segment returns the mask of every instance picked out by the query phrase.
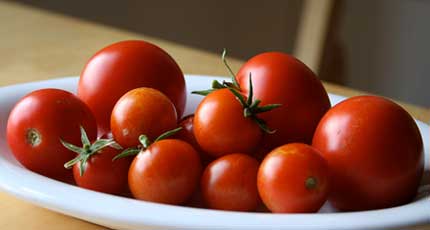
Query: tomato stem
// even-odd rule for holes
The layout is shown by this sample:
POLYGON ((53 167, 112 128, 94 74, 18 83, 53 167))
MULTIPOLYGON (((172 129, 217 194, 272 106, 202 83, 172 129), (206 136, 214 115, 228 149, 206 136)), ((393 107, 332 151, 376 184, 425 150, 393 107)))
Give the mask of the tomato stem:
POLYGON ((227 68, 230 74, 230 76, 231 82, 224 81, 220 82, 216 80, 212 81, 211 88, 212 89, 197 91, 193 91, 190 93, 205 96, 218 89, 227 88, 233 88, 239 90, 240 90, 240 86, 233 72, 226 59, 227 51, 224 47, 222 54, 222 57, 221 57, 224 64, 227 68))
POLYGON ((162 134, 158 137, 156 138, 154 142, 156 142, 167 138, 171 136, 176 134, 177 133, 181 130, 182 130, 182 127, 178 127, 178 128, 168 131, 162 134))
POLYGON ((124 151, 117 155, 111 160, 114 161, 118 159, 130 156, 137 155, 141 150, 142 149, 137 147, 135 148, 128 148, 124 150, 124 151))
POLYGON ((224 64, 227 68, 231 76, 231 79, 232 83, 235 88, 240 89, 239 83, 237 81, 234 73, 233 72, 226 59, 227 52, 226 48, 224 48, 222 54, 222 60, 224 64))
POLYGON ((141 151, 147 149, 151 144, 156 142, 167 138, 175 134, 181 130, 182 130, 182 127, 179 127, 172 130, 167 131, 163 133, 154 140, 154 142, 151 142, 147 136, 143 134, 139 136, 139 142, 140 142, 142 146, 140 146, 132 148, 128 148, 124 150, 124 151, 117 155, 112 159, 112 161, 129 156, 136 155, 141 151))
POLYGON ((249 79, 249 89, 248 96, 247 100, 237 89, 231 87, 227 87, 234 95, 238 101, 239 101, 243 108, 243 113, 244 117, 248 118, 248 117, 255 121, 260 128, 261 129, 266 133, 271 134, 272 134, 277 131, 275 130, 271 130, 263 119, 257 117, 257 114, 260 113, 266 112, 279 107, 282 105, 280 104, 271 104, 263 106, 259 106, 259 105, 261 101, 257 99, 255 101, 253 98, 253 92, 252 77, 250 72, 249 79))
POLYGON ((151 143, 151 142, 147 136, 143 134, 139 136, 139 141, 142 145, 144 149, 148 148, 151 143))
POLYGON ((65 141, 60 138, 60 141, 65 148, 78 154, 75 158, 65 163, 64 166, 66 169, 70 169, 72 167, 79 162, 80 169, 79 167, 81 177, 84 174, 87 162, 89 158, 93 155, 97 153, 104 148, 109 146, 116 149, 121 149, 123 148, 112 139, 100 139, 91 144, 90 140, 89 140, 84 128, 80 125, 81 136, 81 140, 83 147, 79 147, 65 141))

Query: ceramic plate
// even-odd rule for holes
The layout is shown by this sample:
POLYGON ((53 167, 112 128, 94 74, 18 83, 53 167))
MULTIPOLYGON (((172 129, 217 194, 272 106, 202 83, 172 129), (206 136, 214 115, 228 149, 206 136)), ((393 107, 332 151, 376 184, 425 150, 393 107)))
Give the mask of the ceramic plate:
MULTIPOLYGON (((338 213, 327 204, 317 214, 281 214, 232 212, 201 209, 159 204, 147 202, 95 192, 53 180, 26 170, 16 161, 8 149, 5 139, 5 128, 8 115, 12 107, 19 98, 35 89, 51 87, 64 89, 75 92, 77 85, 78 77, 68 77, 59 79, 8 86, 0 89, 0 184, 2 190, 19 198, 49 209, 105 226, 117 229, 137 229, 148 225, 187 229, 215 228, 220 229, 350 229, 372 229, 402 227, 420 224, 430 223, 430 196, 426 190, 426 186, 422 186, 420 193, 415 201, 405 205, 393 208, 379 210, 358 212, 338 213)), ((187 75, 186 79, 188 91, 206 89, 215 77, 187 75)), ((429 162, 428 144, 429 136, 429 127, 424 123, 417 121, 425 143, 425 162, 429 162)), ((188 95, 188 101, 185 115, 193 112, 202 97, 194 95, 188 95)), ((345 98, 337 95, 329 94, 333 105, 345 98)), ((429 173, 429 167, 425 171, 429 173)))

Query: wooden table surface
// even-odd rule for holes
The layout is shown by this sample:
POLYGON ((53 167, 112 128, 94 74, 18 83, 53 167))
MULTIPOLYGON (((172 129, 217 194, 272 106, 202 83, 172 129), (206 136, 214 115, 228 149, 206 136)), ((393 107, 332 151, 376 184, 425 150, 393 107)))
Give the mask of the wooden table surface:
MULTIPOLYGON (((0 49, 0 86, 64 76, 75 76, 79 74, 87 60, 100 48, 117 41, 131 39, 143 39, 155 43, 172 55, 181 67, 184 73, 212 75, 228 75, 220 60, 220 54, 212 53, 161 39, 129 32, 106 26, 97 24, 10 2, 0 1, 0 32, 1 36, 0 49)), ((92 230, 105 228, 84 221, 47 210, 17 199, 0 191, 0 229, 71 229, 92 230)), ((401 103, 405 108, 418 119, 425 121, 430 121, 430 111, 420 107, 401 103)), ((327 90, 332 93, 348 96, 363 94, 363 92, 331 84, 325 83, 327 90)), ((238 69, 244 60, 229 59, 233 69, 238 69)), ((430 226, 416 227, 430 230, 430 226)))

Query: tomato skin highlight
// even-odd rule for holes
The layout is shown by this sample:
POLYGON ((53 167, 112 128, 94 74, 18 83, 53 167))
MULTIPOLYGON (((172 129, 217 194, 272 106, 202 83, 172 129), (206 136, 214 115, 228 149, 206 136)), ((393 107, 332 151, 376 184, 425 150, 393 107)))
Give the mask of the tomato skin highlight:
POLYGON ((169 204, 182 204, 189 199, 197 187, 200 179, 201 165, 198 153, 187 143, 183 141, 174 139, 165 139, 156 142, 150 145, 147 150, 140 152, 134 159, 130 167, 128 177, 129 187, 134 197, 141 200, 169 204))
POLYGON ((106 147, 90 157, 86 164, 84 174, 80 176, 80 164, 75 164, 73 167, 73 175, 77 185, 81 187, 100 192, 119 195, 124 194, 128 191, 128 171, 133 159, 129 157, 117 159, 113 162, 112 160, 120 151, 110 147, 106 147))
POLYGON ((60 141, 60 138, 76 145, 80 145, 80 126, 84 127, 89 137, 95 139, 97 134, 97 127, 95 119, 90 110, 80 99, 71 93, 60 89, 41 89, 29 93, 18 101, 10 113, 7 125, 7 139, 10 150, 22 165, 32 171, 48 177, 67 182, 73 182, 73 176, 71 171, 64 168, 63 164, 75 157, 75 153, 63 147, 60 141))
POLYGON ((248 155, 236 153, 223 156, 217 159, 207 166, 203 173, 201 180, 201 189, 204 200, 209 208, 224 210, 239 211, 255 211, 260 201, 256 184, 259 165, 258 161, 248 155))
POLYGON ((327 160, 331 170, 333 187, 329 200, 337 209, 344 211, 354 211, 387 208, 407 203, 415 197, 423 172, 423 144, 419 130, 413 119, 403 108, 391 101, 381 97, 373 96, 358 96, 347 99, 333 107, 322 119, 315 133, 312 146, 320 150, 323 157, 327 160))
POLYGON ((139 146, 139 136, 144 133, 151 140, 155 140, 158 136, 167 131, 175 128, 177 123, 177 118, 175 108, 172 102, 162 93, 156 89, 141 87, 132 90, 128 92, 119 99, 112 111, 111 122, 112 133, 115 140, 124 148, 139 146))
POLYGON ((243 107, 232 93, 227 89, 220 89, 211 93, 204 98, 196 110, 193 123, 194 127, 194 134, 198 143, 203 150, 214 157, 219 157, 227 154, 239 152, 249 154, 256 150, 262 138, 263 134, 258 125, 250 118, 245 118, 243 114, 243 107))
POLYGON ((172 102, 176 107, 177 117, 181 117, 185 107, 186 99, 186 89, 184 77, 180 68, 171 56, 157 46, 148 42, 136 40, 130 40, 112 44, 100 50, 88 61, 83 70, 80 77, 78 89, 78 96, 90 107, 96 118, 99 128, 100 133, 105 133, 110 131, 110 118, 113 107, 120 97, 130 90, 141 87, 148 87, 157 89, 164 93, 172 102))
POLYGON ((320 155, 316 149, 308 145, 300 143, 291 143, 279 147, 270 152, 264 159, 259 168, 257 180, 258 190, 262 200, 269 210, 276 213, 308 213, 317 212, 327 199, 330 185, 330 176, 327 162, 320 155))
POLYGON ((277 147, 287 143, 300 142, 311 144, 313 135, 319 121, 331 105, 327 93, 322 84, 314 73, 304 64, 292 56, 279 52, 266 52, 253 57, 246 62, 237 73, 236 78, 242 90, 245 94, 249 91, 249 80, 250 73, 252 77, 254 96, 262 101, 261 105, 274 104, 281 104, 282 106, 278 108, 260 115, 261 118, 266 121, 269 127, 277 131, 273 134, 265 134, 263 140, 261 152, 266 153, 277 147))

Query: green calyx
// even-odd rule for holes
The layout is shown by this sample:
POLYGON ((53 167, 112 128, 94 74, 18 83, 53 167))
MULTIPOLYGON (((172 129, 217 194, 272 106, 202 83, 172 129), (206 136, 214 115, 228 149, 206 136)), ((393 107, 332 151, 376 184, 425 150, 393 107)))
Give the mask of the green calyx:
POLYGON ((89 139, 84 128, 80 125, 81 136, 81 140, 83 147, 79 147, 60 139, 60 141, 65 148, 78 154, 75 158, 65 163, 64 167, 68 169, 79 163, 80 169, 80 174, 81 176, 85 173, 86 164, 89 158, 93 155, 97 154, 101 150, 109 146, 116 149, 122 149, 122 147, 112 139, 101 139, 97 140, 91 144, 89 139))
POLYGON ((239 90, 240 88, 240 86, 235 77, 235 75, 233 72, 226 59, 227 51, 224 47, 222 54, 222 58, 221 56, 222 61, 228 70, 230 75, 230 78, 231 82, 224 81, 220 82, 216 80, 213 81, 211 87, 211 89, 199 91, 193 91, 192 94, 196 94, 204 96, 206 96, 212 92, 219 89, 226 88, 234 88, 239 90))
POLYGON ((125 149, 124 151, 117 155, 111 160, 114 161, 118 159, 130 156, 137 155, 140 151, 145 150, 153 143, 167 138, 175 134, 181 130, 182 130, 182 127, 178 127, 178 128, 168 131, 162 134, 158 137, 152 142, 151 142, 147 136, 143 134, 139 136, 139 142, 142 144, 140 146, 125 149))
POLYGON ((248 96, 245 100, 245 97, 236 89, 231 87, 227 87, 235 96, 238 101, 239 101, 243 108, 243 113, 244 117, 249 118, 250 118, 255 121, 262 131, 263 130, 265 133, 272 134, 277 131, 275 130, 271 130, 267 125, 265 121, 257 116, 257 114, 270 111, 281 106, 281 104, 270 104, 262 106, 260 106, 261 101, 258 99, 254 100, 253 95, 253 89, 251 73, 250 72, 249 79, 249 89, 248 96))

